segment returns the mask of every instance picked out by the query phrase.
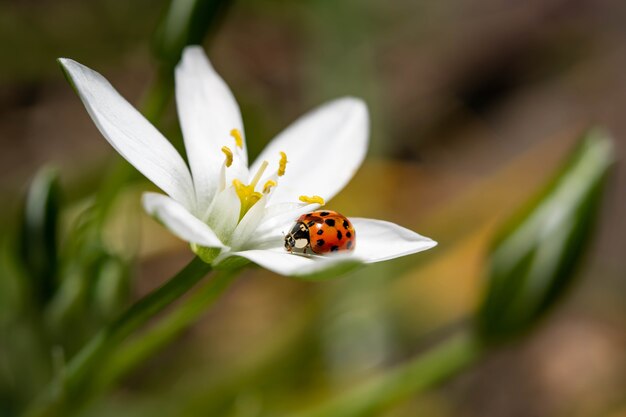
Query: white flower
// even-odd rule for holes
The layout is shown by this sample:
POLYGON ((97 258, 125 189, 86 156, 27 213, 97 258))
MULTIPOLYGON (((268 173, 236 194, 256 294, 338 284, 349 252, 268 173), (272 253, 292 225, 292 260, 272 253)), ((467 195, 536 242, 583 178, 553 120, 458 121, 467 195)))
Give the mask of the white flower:
POLYGON ((317 209, 345 186, 363 161, 367 149, 369 121, 366 105, 357 98, 341 98, 328 103, 302 117, 271 141, 255 162, 248 166, 243 124, 238 106, 229 88, 213 68, 201 48, 187 47, 176 70, 176 101, 190 169, 168 140, 117 92, 100 74, 72 60, 63 58, 59 61, 100 132, 125 159, 168 195, 147 192, 143 197, 143 204, 147 212, 155 217, 177 236, 189 242, 193 250, 206 261, 215 265, 244 258, 277 273, 287 275, 308 275, 345 264, 378 262, 414 253, 434 247, 437 243, 395 224, 379 220, 351 218, 357 237, 356 250, 329 256, 304 256, 288 253, 284 248, 284 237, 300 214, 317 209))

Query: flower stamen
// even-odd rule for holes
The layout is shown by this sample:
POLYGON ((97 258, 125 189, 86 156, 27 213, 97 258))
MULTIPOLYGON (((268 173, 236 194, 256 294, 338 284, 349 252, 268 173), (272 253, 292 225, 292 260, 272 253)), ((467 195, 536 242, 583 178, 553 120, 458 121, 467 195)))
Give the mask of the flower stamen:
POLYGON ((241 133, 238 129, 235 128, 230 131, 230 134, 234 139, 237 147, 241 149, 243 148, 243 137, 241 133))
POLYGON ((268 194, 270 192, 271 188, 277 186, 277 182, 272 180, 268 180, 265 184, 263 188, 263 192, 264 194, 268 194))
POLYGON ((299 197, 299 200, 305 203, 311 204, 316 203, 322 205, 326 204, 323 198, 317 195, 311 196, 307 196, 303 195, 299 197))
POLYGON ((225 155, 226 158, 224 162, 226 167, 230 167, 232 165, 233 159, 233 154, 231 150, 227 146, 223 146, 221 149, 221 150, 225 155))
POLYGON ((284 175, 286 170, 286 166, 287 162, 288 162, 286 153, 281 151, 280 153, 280 157, 279 166, 277 174, 279 177, 284 175))

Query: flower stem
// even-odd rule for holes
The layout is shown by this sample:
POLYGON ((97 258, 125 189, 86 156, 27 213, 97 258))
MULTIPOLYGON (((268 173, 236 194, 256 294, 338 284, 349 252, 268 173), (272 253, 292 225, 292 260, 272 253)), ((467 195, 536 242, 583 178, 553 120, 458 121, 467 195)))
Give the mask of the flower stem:
POLYGON ((184 330, 199 319, 203 314, 229 286, 237 274, 238 270, 223 270, 206 282, 185 300, 171 313, 156 323, 152 327, 121 347, 111 359, 107 366, 102 368, 97 389, 104 390, 131 371, 142 362, 157 352, 171 341, 184 330))
POLYGON ((382 410, 403 399, 432 387, 453 376, 480 358, 482 351, 481 345, 471 335, 463 334, 447 340, 429 352, 411 361, 360 385, 331 400, 304 412, 291 414, 291 417, 357 417, 375 415, 382 410))
POLYGON ((166 283, 131 306, 128 310, 93 337, 87 344, 67 365, 61 374, 52 381, 43 394, 24 415, 29 417, 52 416, 64 416, 69 414, 69 407, 76 409, 77 405, 86 399, 81 394, 88 391, 93 380, 93 370, 99 366, 119 343, 190 289, 211 270, 211 266, 202 262, 197 256, 184 268, 166 283))

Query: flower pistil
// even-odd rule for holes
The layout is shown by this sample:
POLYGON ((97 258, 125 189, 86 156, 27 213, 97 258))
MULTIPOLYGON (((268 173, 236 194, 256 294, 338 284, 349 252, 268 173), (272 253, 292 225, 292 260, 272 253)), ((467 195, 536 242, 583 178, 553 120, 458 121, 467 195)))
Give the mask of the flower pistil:
MULTIPOLYGON (((277 172, 264 182, 261 192, 255 190, 269 164, 268 161, 264 160, 250 183, 245 185, 240 179, 233 179, 232 184, 240 200, 241 204, 239 219, 240 221, 250 209, 262 198, 264 194, 269 194, 272 189, 278 185, 277 179, 284 175, 286 170, 287 158, 286 153, 281 151, 277 172)), ((223 146, 222 151, 225 155, 225 161, 222 170, 222 190, 225 185, 225 170, 232 165, 233 161, 234 155, 230 148, 223 146)), ((232 129, 230 134, 235 140, 236 146, 241 149, 243 144, 243 138, 239 129, 232 129)))

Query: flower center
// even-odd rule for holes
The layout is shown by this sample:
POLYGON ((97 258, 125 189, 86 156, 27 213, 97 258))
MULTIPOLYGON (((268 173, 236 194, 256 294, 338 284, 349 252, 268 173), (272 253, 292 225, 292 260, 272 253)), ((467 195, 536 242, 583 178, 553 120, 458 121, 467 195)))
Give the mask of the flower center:
MULTIPOLYGON (((240 221, 250 209, 262 198, 264 194, 268 194, 272 189, 278 185, 278 178, 285 174, 287 162, 287 157, 286 152, 279 152, 280 157, 277 170, 275 174, 266 180, 260 192, 255 190, 269 164, 268 161, 263 161, 252 180, 249 184, 245 184, 239 179, 234 179, 232 183, 239 198, 241 203, 239 218, 240 221)), ((225 156, 224 164, 222 168, 220 184, 221 184, 221 189, 225 189, 226 168, 230 167, 238 153, 234 152, 227 146, 223 146, 221 150, 225 156)), ((243 137, 241 133, 238 129, 232 129, 230 135, 234 138, 236 147, 235 151, 238 149, 243 149, 243 137)))
MULTIPOLYGON (((243 184, 240 180, 236 179, 233 180, 233 185, 241 202, 240 221, 253 205, 260 200, 263 194, 255 191, 256 186, 268 165, 268 161, 263 161, 257 172, 251 182, 247 185, 243 184)), ((268 190, 272 187, 267 187, 267 182, 266 187, 268 190)))
MULTIPOLYGON (((262 163, 249 184, 245 184, 239 179, 233 179, 232 184, 241 202, 239 217, 239 221, 243 218, 248 211, 265 195, 269 194, 272 189, 278 186, 278 178, 285 175, 286 167, 288 162, 286 153, 281 151, 276 173, 266 180, 260 192, 255 190, 261 179, 269 164, 265 159, 262 163)), ((223 146, 221 150, 225 156, 224 164, 222 168, 220 184, 222 191, 225 187, 226 169, 232 165, 234 159, 237 155, 227 146, 223 146)), ((316 195, 312 196, 303 195, 299 197, 299 201, 309 204, 315 204, 325 205, 324 198, 316 195)), ((243 149, 243 137, 241 133, 238 129, 232 129, 230 133, 234 140, 237 148, 243 149)))

